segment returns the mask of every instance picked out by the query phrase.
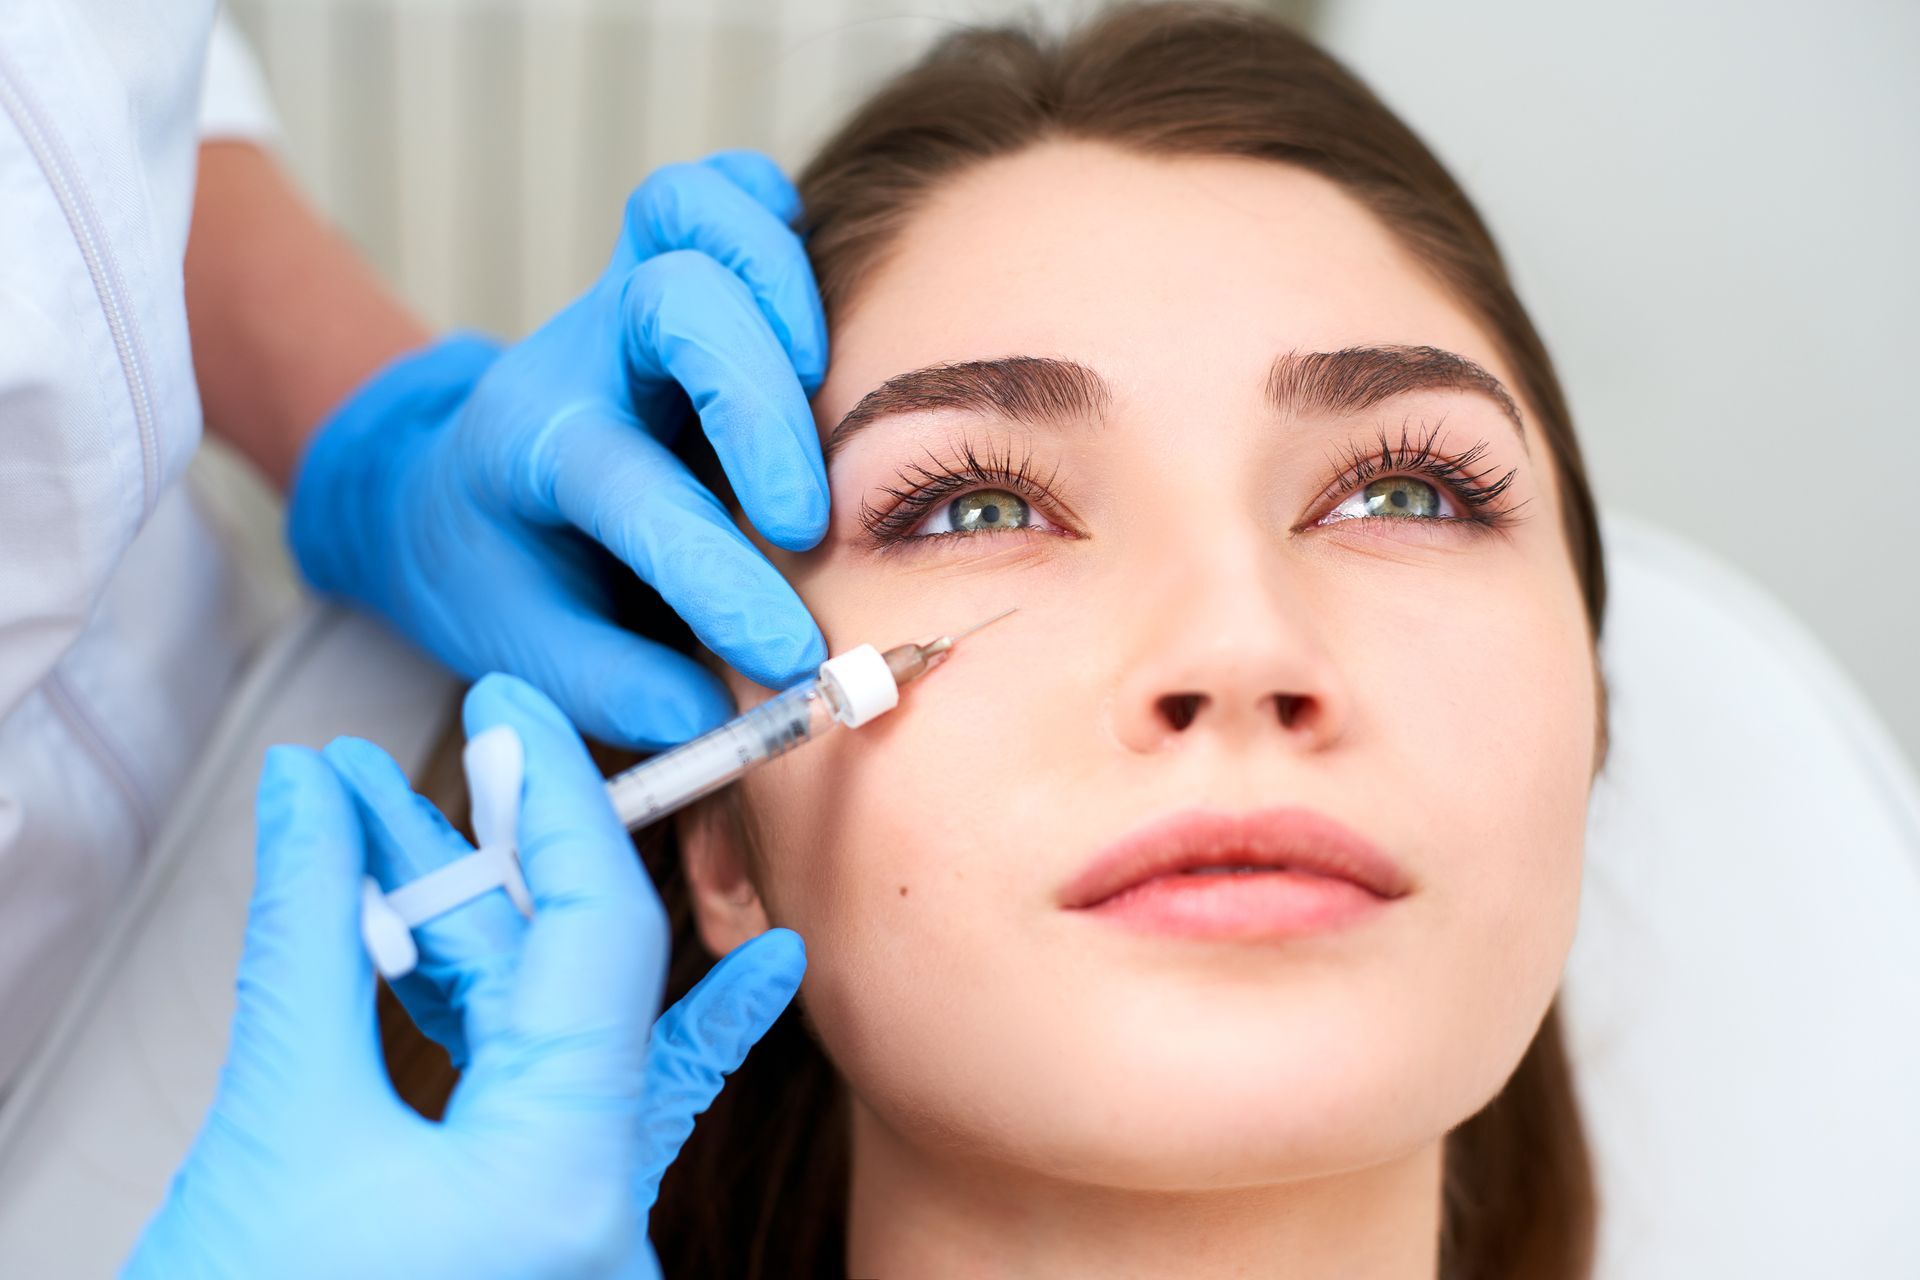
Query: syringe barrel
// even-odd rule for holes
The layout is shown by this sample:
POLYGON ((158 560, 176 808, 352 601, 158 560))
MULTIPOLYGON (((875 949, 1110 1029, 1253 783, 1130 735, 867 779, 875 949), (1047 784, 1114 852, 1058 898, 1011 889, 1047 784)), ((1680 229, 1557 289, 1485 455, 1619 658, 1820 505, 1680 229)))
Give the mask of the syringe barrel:
POLYGON ((607 792, 627 830, 639 829, 732 782, 757 765, 819 734, 836 722, 817 679, 811 679, 786 690, 707 733, 624 771, 607 782, 607 792))

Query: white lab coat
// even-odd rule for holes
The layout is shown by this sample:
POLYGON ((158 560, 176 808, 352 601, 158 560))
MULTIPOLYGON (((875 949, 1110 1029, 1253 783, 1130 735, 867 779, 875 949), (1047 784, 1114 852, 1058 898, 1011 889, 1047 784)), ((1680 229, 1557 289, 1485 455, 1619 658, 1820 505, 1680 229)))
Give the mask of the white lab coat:
POLYGON ((202 431, 184 308, 182 272, 203 118, 209 136, 268 137, 273 120, 256 71, 231 30, 215 24, 215 0, 7 0, 0 4, 0 1091, 47 1026, 133 875, 241 660, 232 568, 180 479, 202 431))

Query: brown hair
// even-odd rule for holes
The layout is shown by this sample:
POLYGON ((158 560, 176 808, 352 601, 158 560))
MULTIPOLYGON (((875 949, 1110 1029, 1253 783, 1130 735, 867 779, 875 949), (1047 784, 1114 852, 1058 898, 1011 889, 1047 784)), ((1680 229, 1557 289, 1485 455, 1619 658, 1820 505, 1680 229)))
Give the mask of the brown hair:
MULTIPOLYGON (((964 169, 1056 137, 1099 141, 1150 154, 1244 156, 1296 165, 1336 182, 1380 218, 1483 325, 1506 360, 1550 450, 1565 519, 1563 530, 1596 639, 1606 596, 1597 523, 1568 409, 1544 347, 1519 302, 1493 240, 1462 191, 1417 137, 1344 67, 1272 17, 1216 4, 1153 4, 1111 10, 1057 41, 1014 27, 954 32, 869 99, 824 146, 800 178, 810 254, 830 319, 843 313, 906 220, 932 191, 964 169)), ((796 1007, 788 1010, 726 1086, 664 1179, 650 1232, 667 1276, 842 1277, 849 1158, 845 1091, 796 1007)), ((1590 1272, 1595 1213, 1591 1172, 1555 1006, 1501 1093, 1446 1138, 1441 1274, 1444 1280, 1580 1280, 1590 1272)), ((712 965, 696 934, 690 894, 669 832, 656 829, 639 846, 669 911, 675 944, 667 999, 678 999, 712 965)), ((397 1085, 431 1111, 452 1083, 389 1003, 384 1018, 397 1085)), ((641 601, 634 622, 695 649, 683 626, 654 600, 641 601)), ((743 846, 752 849, 747 819, 733 793, 721 793, 706 816, 733 823, 743 846)), ((681 435, 695 469, 722 491, 723 480, 698 430, 681 435)))

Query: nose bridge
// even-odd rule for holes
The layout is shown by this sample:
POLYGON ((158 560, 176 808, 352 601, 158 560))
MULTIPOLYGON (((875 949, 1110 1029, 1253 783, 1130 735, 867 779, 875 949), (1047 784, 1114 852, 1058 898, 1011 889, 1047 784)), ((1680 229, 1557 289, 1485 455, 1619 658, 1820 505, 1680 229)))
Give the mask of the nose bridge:
POLYGON ((1163 749, 1178 741, 1227 737, 1241 743, 1260 738, 1323 746, 1340 732, 1347 701, 1338 664, 1323 641, 1309 584, 1272 542, 1272 532, 1204 518, 1194 522, 1147 565, 1138 563, 1119 585, 1121 609, 1132 615, 1133 644, 1125 651, 1114 703, 1114 730, 1123 743, 1137 752, 1163 749))

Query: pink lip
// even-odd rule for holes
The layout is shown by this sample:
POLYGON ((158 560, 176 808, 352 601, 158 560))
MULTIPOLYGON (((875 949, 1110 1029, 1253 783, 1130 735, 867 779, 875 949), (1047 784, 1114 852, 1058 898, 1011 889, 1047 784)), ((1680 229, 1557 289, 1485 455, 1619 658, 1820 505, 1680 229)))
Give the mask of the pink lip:
POLYGON ((1198 936, 1245 938, 1292 936, 1330 929, 1358 920, 1412 890, 1406 874, 1370 841, 1323 814, 1300 808, 1278 808, 1236 815, 1191 810, 1145 825, 1104 849, 1059 893, 1059 905, 1148 931, 1198 936), (1243 873, 1187 874, 1201 867, 1250 866, 1261 870, 1243 873))

